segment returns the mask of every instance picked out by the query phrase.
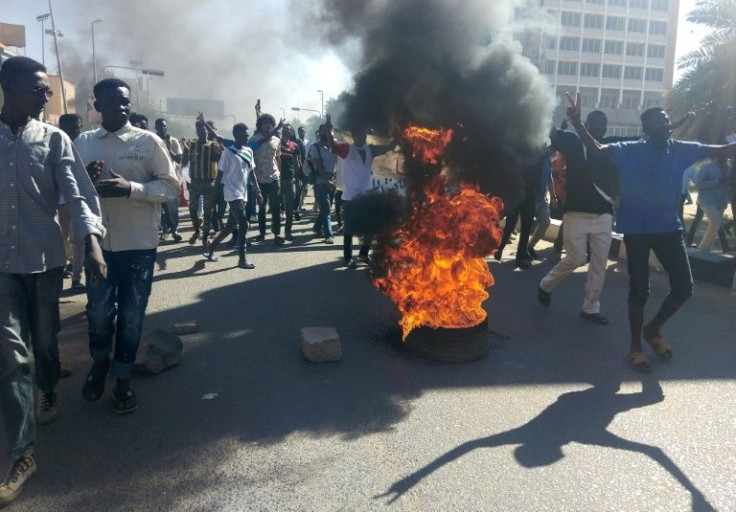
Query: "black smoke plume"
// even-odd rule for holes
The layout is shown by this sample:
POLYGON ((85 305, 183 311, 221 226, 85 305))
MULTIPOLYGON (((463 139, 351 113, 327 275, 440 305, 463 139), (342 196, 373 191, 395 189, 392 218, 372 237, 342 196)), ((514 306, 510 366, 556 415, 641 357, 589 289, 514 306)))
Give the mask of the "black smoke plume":
MULTIPOLYGON (((338 121, 342 127, 370 127, 388 134, 410 123, 432 128, 452 128, 456 134, 444 157, 452 178, 480 185, 483 191, 501 196, 507 205, 512 206, 520 200, 523 190, 520 168, 524 161, 535 158, 547 137, 555 102, 553 94, 546 80, 528 60, 521 56, 520 48, 505 31, 511 22, 515 2, 500 0, 467 0, 462 2, 443 0, 322 0, 320 27, 328 27, 327 40, 335 45, 357 37, 362 47, 362 62, 356 75, 354 89, 347 99, 344 114, 338 121)), ((406 171, 409 190, 420 188, 431 178, 424 166, 408 167, 406 171)))

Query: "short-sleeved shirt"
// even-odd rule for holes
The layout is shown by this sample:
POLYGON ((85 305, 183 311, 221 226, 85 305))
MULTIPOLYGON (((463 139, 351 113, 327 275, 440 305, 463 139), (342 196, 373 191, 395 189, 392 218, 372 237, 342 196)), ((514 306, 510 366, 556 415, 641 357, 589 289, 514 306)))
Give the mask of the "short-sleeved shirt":
POLYGON ((294 141, 289 141, 285 143, 281 142, 280 154, 281 166, 280 179, 285 180, 290 180, 294 179, 298 162, 300 158, 300 152, 299 147, 294 141))
POLYGON ((252 148, 254 155, 257 181, 262 184, 269 183, 279 180, 280 173, 276 158, 280 156, 280 150, 281 142, 279 137, 273 136, 266 142, 264 137, 261 133, 257 133, 248 140, 248 146, 252 148))
POLYGON ((664 149, 659 148, 649 140, 616 143, 607 145, 607 154, 620 170, 620 199, 618 208, 617 227, 618 231, 625 234, 648 234, 676 232, 684 229, 679 217, 679 210, 683 173, 689 166, 708 156, 709 148, 703 144, 669 139, 664 149))
POLYGON ((222 148, 217 142, 207 141, 203 142, 198 140, 190 143, 189 160, 189 174, 192 181, 204 181, 215 180, 217 173, 217 164, 222 153, 222 148))
MULTIPOLYGON (((321 160, 323 163, 325 171, 329 177, 334 177, 335 173, 335 167, 337 160, 337 156, 333 154, 329 147, 326 146, 319 141, 314 142, 309 149, 309 159, 313 162, 315 170, 318 168, 316 162, 321 160)), ((315 184, 325 183, 325 181, 318 172, 315 179, 315 184)))
POLYGON ((577 135, 567 131, 557 130, 557 137, 552 147, 563 154, 566 162, 566 190, 564 206, 565 211, 602 214, 606 213, 612 214, 612 204, 604 198, 596 188, 592 166, 599 166, 603 163, 594 160, 588 161, 583 143, 577 135))
POLYGON ((230 201, 240 200, 247 201, 247 184, 250 172, 254 167, 254 159, 252 150, 246 146, 238 150, 235 146, 227 149, 223 152, 218 165, 222 175, 221 182, 223 185, 224 199, 229 202, 230 201))

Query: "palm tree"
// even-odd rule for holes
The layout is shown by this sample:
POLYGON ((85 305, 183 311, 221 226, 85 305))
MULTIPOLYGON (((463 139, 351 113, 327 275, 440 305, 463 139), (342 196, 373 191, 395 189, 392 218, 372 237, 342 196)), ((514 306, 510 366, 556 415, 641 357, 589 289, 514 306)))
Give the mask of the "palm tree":
POLYGON ((687 134, 704 142, 715 143, 722 142, 725 135, 734 131, 733 106, 736 102, 736 33, 736 0, 698 0, 695 7, 687 16, 688 21, 704 25, 711 29, 710 33, 701 41, 700 48, 682 57, 678 62, 678 67, 685 71, 683 75, 670 92, 669 101, 674 118, 678 118, 689 110, 695 110, 698 115, 696 122, 689 128, 687 134))

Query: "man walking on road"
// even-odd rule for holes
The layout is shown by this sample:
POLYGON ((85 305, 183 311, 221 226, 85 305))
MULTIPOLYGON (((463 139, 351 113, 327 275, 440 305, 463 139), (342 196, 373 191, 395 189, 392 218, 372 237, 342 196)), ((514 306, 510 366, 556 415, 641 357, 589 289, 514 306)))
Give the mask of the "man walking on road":
POLYGON ((0 483, 0 507, 16 499, 25 481, 37 470, 34 458, 35 425, 52 422, 58 414, 56 388, 60 368, 57 335, 60 327, 59 302, 66 259, 61 230, 56 218, 60 193, 66 198, 75 239, 86 245, 89 269, 103 280, 107 271, 98 240, 103 234, 99 203, 91 182, 68 136, 58 129, 37 120, 52 93, 44 65, 25 57, 12 57, 0 69, 0 83, 4 96, 0 123, 0 413, 3 417, 13 465, 7 478, 0 483), (35 364, 35 381, 41 395, 39 410, 34 414, 30 346, 35 364))
MULTIPOLYGON (((594 172, 590 165, 606 165, 602 158, 595 162, 588 158, 583 144, 578 136, 570 132, 556 129, 551 132, 552 148, 560 152, 564 157, 567 165, 566 178, 566 195, 565 212, 563 216, 564 231, 563 240, 565 255, 559 263, 540 281, 538 291, 539 302, 546 307, 550 307, 552 290, 577 268, 585 264, 587 249, 590 248, 590 260, 586 278, 585 296, 580 317, 601 325, 607 325, 610 321, 600 313, 600 297, 604 284, 607 260, 612 238, 613 220, 612 198, 593 181, 594 172)), ((587 117, 585 125, 595 139, 601 141, 607 129, 607 117, 602 111, 593 111, 587 117)))
POLYGON ((692 164, 707 157, 714 159, 736 157, 736 144, 714 146, 670 139, 673 127, 663 107, 651 107, 641 115, 642 127, 647 139, 602 145, 589 132, 580 120, 580 95, 575 100, 568 94, 568 117, 581 138, 588 152, 594 155, 607 155, 620 169, 620 196, 617 221, 618 231, 624 234, 630 280, 628 302, 631 343, 628 357, 631 367, 640 371, 650 371, 650 364, 642 349, 642 335, 661 359, 669 359, 673 351, 663 337, 661 330, 666 321, 674 315, 692 294, 692 277, 687 253, 682 235, 683 226, 678 215, 683 174, 692 164), (648 324, 644 325, 644 307, 649 294, 649 254, 653 251, 669 276, 671 289, 658 311, 648 324))
POLYGON ((88 270, 87 278, 89 343, 93 364, 83 387, 83 397, 89 401, 96 401, 103 395, 108 371, 118 380, 112 396, 116 413, 132 413, 137 407, 137 399, 129 383, 139 344, 147 303, 151 290, 162 203, 178 196, 179 184, 167 149, 162 140, 150 132, 131 126, 128 120, 130 113, 130 87, 119 79, 104 79, 94 86, 95 108, 101 113, 102 125, 99 129, 81 134, 75 142, 100 195, 106 233, 101 245, 109 275, 107 280, 95 279, 88 270), (110 356, 114 338, 114 358, 111 366, 110 356))

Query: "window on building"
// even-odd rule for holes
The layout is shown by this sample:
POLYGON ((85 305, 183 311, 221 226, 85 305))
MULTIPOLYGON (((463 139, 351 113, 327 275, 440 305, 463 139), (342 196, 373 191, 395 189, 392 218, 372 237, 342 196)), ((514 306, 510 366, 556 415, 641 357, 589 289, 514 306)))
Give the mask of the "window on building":
POLYGON ((645 80, 648 81, 658 82, 662 82, 664 77, 664 69, 660 68, 647 68, 645 72, 645 80))
POLYGON ((599 107, 602 108, 614 109, 618 107, 618 94, 614 93, 605 93, 601 95, 599 107))
POLYGON ((624 31, 626 19, 624 17, 612 16, 606 16, 606 29, 609 30, 620 31, 624 31))
POLYGON ((544 67, 544 73, 549 75, 553 75, 555 72, 555 61, 549 60, 545 62, 544 67))
POLYGON ((644 53, 645 43, 632 43, 630 42, 626 44, 626 55, 631 56, 639 57, 643 57, 644 53))
POLYGON ((662 45, 649 44, 647 48, 647 57, 657 59, 664 59, 665 55, 665 51, 666 47, 662 45))
POLYGON ((643 103, 642 107, 645 109, 656 106, 662 106, 663 104, 663 99, 660 97, 645 97, 643 101, 643 103))
POLYGON ((605 63, 602 67, 602 78, 617 79, 621 79, 622 70, 622 66, 618 65, 607 65, 605 63))
POLYGON ((668 9, 668 0, 651 0, 651 8, 652 10, 661 11, 667 11, 668 9))
POLYGON ((628 110, 639 110, 639 94, 635 92, 624 92, 622 97, 621 108, 628 110))
POLYGON ((620 6, 625 7, 626 5, 626 0, 608 0, 608 5, 613 6, 620 6))
POLYGON ((608 54, 619 55, 623 53, 623 41, 605 41, 604 49, 604 53, 608 54))
POLYGON ((628 21, 628 31, 633 32, 646 33, 646 20, 644 19, 630 18, 628 21))
POLYGON ((630 0, 628 5, 632 8, 644 9, 644 10, 648 9, 648 0, 630 0))
POLYGON ((581 63, 580 68, 580 75, 588 77, 598 77, 600 70, 600 65, 592 63, 581 63))
POLYGON ((577 76, 578 62, 563 61, 559 61, 558 64, 557 71, 559 75, 577 76))
POLYGON ((625 66, 624 71, 624 79, 631 80, 641 80, 643 73, 643 68, 638 66, 625 66))
POLYGON ((594 29, 603 29, 603 23, 604 19, 603 15, 585 14, 584 21, 584 27, 594 29))
POLYGON ((604 4, 604 0, 586 0, 586 4, 595 4, 600 5, 604 4))
POLYGON ((602 42, 600 39, 592 39, 584 38, 582 42, 582 51, 588 53, 592 53, 601 54, 602 42))
POLYGON ((576 37, 560 37, 559 49, 562 51, 579 51, 580 45, 580 38, 576 37))
POLYGON ((666 35, 667 31, 667 22, 661 21, 650 21, 649 29, 649 33, 655 35, 666 35))
POLYGON ((592 93, 588 94, 583 93, 585 94, 581 94, 581 106, 584 108, 590 108, 592 109, 597 108, 597 99, 596 95, 592 93))
POLYGON ((576 13, 564 11, 561 14, 561 23, 563 26, 580 27, 581 23, 581 13, 576 13))

